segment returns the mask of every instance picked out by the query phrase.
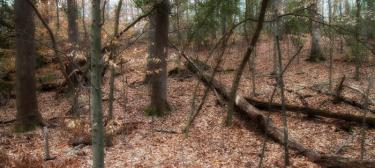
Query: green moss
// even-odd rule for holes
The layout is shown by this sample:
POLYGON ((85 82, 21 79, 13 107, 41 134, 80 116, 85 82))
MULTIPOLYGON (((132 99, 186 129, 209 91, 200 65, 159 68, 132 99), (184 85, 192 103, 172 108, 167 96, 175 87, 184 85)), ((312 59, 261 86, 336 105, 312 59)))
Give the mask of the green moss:
POLYGON ((161 117, 165 115, 169 112, 171 111, 169 106, 170 105, 166 104, 164 109, 160 110, 158 110, 154 107, 153 106, 149 106, 144 109, 144 111, 143 111, 145 116, 152 116, 161 117))
POLYGON ((159 116, 160 114, 161 113, 157 111, 155 107, 149 106, 145 108, 144 111, 143 110, 145 116, 159 116))
POLYGON ((37 125, 37 124, 20 123, 19 123, 15 125, 15 132, 22 133, 32 131, 36 129, 37 125))

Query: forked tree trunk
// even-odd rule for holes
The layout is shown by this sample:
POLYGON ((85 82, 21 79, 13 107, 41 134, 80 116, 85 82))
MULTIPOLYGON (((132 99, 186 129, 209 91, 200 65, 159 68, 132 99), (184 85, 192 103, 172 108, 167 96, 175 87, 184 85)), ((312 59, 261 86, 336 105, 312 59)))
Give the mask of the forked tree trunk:
POLYGON ((93 168, 104 168, 104 129, 103 118, 102 103, 101 80, 101 71, 103 66, 101 58, 101 17, 100 0, 92 0, 92 16, 91 39, 91 99, 90 107, 91 111, 92 126, 93 162, 93 168))
POLYGON ((38 125, 42 124, 42 116, 38 111, 38 107, 36 93, 35 66, 36 64, 34 40, 35 27, 33 10, 26 0, 15 0, 15 20, 16 42, 16 106, 17 110, 16 117, 17 120, 16 125, 16 130, 22 132, 32 130, 38 125))

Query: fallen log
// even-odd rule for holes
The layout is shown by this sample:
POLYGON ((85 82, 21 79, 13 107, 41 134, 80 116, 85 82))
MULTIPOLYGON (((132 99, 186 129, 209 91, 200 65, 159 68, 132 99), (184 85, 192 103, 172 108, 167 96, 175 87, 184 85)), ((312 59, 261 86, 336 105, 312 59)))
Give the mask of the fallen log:
MULTIPOLYGON (((371 168, 375 167, 375 160, 358 160, 336 156, 326 155, 319 154, 322 152, 316 152, 305 147, 301 144, 289 137, 288 142, 290 148, 307 157, 311 161, 319 164, 324 167, 340 167, 363 168, 371 168)), ((281 129, 277 128, 271 119, 267 121, 267 117, 258 109, 247 102, 245 98, 237 94, 235 97, 235 104, 236 112, 241 114, 245 114, 249 119, 255 122, 260 126, 261 130, 265 132, 268 136, 277 142, 283 145, 283 134, 281 129)), ((187 61, 188 67, 206 86, 214 90, 227 102, 230 97, 229 90, 222 84, 215 79, 209 80, 210 78, 207 74, 201 71, 200 70, 191 59, 182 53, 180 53, 187 61)))
MULTIPOLYGON (((367 110, 375 114, 375 110, 373 109, 365 109, 362 103, 359 102, 355 100, 353 100, 342 95, 339 95, 327 92, 322 89, 315 86, 311 87, 310 88, 310 89, 318 93, 323 94, 328 96, 332 96, 334 98, 333 102, 338 103, 338 102, 342 102, 344 103, 363 110, 367 110)), ((349 86, 343 85, 345 87, 353 90, 354 89, 349 86)), ((370 103, 373 103, 371 100, 370 103)))
MULTIPOLYGON (((287 111, 303 113, 312 116, 321 116, 323 117, 335 119, 342 120, 350 122, 355 122, 361 124, 362 124, 362 116, 358 116, 350 114, 337 113, 326 110, 316 109, 309 107, 305 107, 294 105, 286 104, 285 106, 287 111)), ((275 103, 271 103, 258 100, 252 98, 246 97, 245 99, 251 104, 257 108, 263 110, 269 111, 270 110, 281 110, 281 104, 275 103)), ((367 125, 374 127, 375 125, 375 118, 370 117, 366 118, 367 125)))

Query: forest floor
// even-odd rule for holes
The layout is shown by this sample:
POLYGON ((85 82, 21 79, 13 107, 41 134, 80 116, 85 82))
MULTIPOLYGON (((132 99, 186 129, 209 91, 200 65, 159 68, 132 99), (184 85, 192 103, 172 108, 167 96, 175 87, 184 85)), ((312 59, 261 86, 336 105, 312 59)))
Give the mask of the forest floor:
MULTIPOLYGON (((182 133, 189 115, 194 87, 197 81, 193 74, 188 72, 168 77, 168 98, 172 111, 166 116, 162 118, 155 118, 144 116, 144 110, 149 102, 148 87, 144 82, 147 45, 143 44, 136 44, 121 55, 128 61, 123 67, 123 73, 117 77, 114 110, 115 121, 110 124, 116 133, 113 138, 113 146, 105 148, 105 167, 257 167, 263 141, 266 136, 257 129, 255 124, 245 122, 235 117, 232 127, 225 127, 223 121, 227 110, 226 106, 219 103, 217 96, 211 92, 203 108, 190 130, 188 138, 182 133)), ((14 133, 14 124, 0 124, 0 148, 10 160, 18 160, 18 165, 22 162, 29 167, 91 167, 91 145, 74 147, 71 144, 74 138, 90 134, 89 124, 89 95, 87 90, 83 89, 80 98, 82 121, 64 117, 70 106, 68 97, 56 96, 55 92, 38 92, 39 110, 47 122, 54 125, 50 130, 50 143, 51 155, 56 157, 55 161, 43 161, 43 135, 40 129, 27 133, 14 133)), ((360 154, 360 142, 359 137, 360 125, 321 117, 310 119, 301 114, 288 112, 288 125, 290 136, 309 148, 327 154, 333 154, 340 145, 353 137, 353 140, 339 155, 358 159, 360 154)), ((332 104, 332 97, 317 93, 308 88, 314 85, 328 82, 328 68, 327 63, 310 63, 305 61, 309 48, 305 47, 302 51, 299 63, 294 62, 285 74, 286 96, 288 104, 302 105, 300 101, 294 92, 310 96, 306 99, 311 107, 330 110, 339 113, 349 113, 357 115, 362 115, 363 110, 342 103, 332 104)), ((256 88, 258 100, 268 101, 276 81, 269 77, 272 67, 271 43, 263 38, 258 45, 256 62, 257 68, 256 88)), ((345 83, 354 85, 363 90, 367 88, 366 74, 371 71, 371 67, 365 64, 362 69, 361 81, 353 81, 354 66, 352 63, 342 61, 343 56, 335 52, 334 59, 334 79, 335 85, 344 73, 348 77, 345 83)), ((229 88, 233 78, 234 70, 239 63, 246 49, 243 45, 233 44, 225 55, 225 62, 216 78, 229 88)), ((283 146, 268 139, 264 163, 265 167, 283 167, 283 146)), ((375 129, 368 129, 366 137, 366 159, 375 159, 375 129)), ((14 98, 4 106, 0 107, 0 121, 13 119, 16 112, 14 98)), ((305 157, 292 151, 290 155, 293 167, 320 167, 311 162, 305 157)), ((247 68, 242 79, 239 93, 249 96, 252 89, 250 73, 247 68)), ((104 110, 106 115, 108 110, 108 75, 105 75, 103 90, 104 110)), ((283 63, 287 62, 295 51, 285 45, 283 63)), ((280 112, 271 113, 271 117, 278 127, 282 127, 280 112)), ((353 92, 343 92, 346 96, 360 101, 362 97, 353 92)), ((201 60, 207 56, 208 51, 195 52, 201 60)), ((205 87, 200 83, 198 100, 200 101, 205 87)), ((171 57, 169 69, 174 67, 171 57)), ((175 55, 175 51, 171 49, 169 55, 175 55)), ((278 94, 274 102, 280 102, 278 94)), ((374 90, 370 97, 375 97, 374 90)))

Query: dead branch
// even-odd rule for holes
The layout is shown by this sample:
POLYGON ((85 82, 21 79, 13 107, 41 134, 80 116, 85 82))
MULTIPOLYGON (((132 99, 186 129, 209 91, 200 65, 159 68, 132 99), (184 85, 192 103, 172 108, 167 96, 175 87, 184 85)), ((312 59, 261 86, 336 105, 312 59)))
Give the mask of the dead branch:
POLYGON ((335 96, 334 98, 334 102, 340 102, 340 101, 342 97, 341 95, 344 87, 343 86, 345 85, 343 85, 346 78, 346 76, 343 76, 336 88, 335 96))
POLYGON ((42 23, 45 28, 46 28, 48 33, 50 37, 52 42, 52 46, 54 51, 54 55, 55 57, 58 61, 60 70, 62 73, 66 81, 68 81, 71 85, 72 83, 72 82, 65 70, 65 67, 63 61, 58 53, 57 45, 56 42, 55 38, 51 29, 45 21, 40 13, 33 3, 29 0, 27 0, 27 3, 33 8, 34 12, 42 23))
POLYGON ((232 114, 234 110, 235 98, 243 72, 244 69, 258 41, 258 39, 263 28, 263 24, 265 19, 265 14, 267 10, 268 2, 270 1, 266 0, 263 0, 262 3, 259 18, 255 32, 247 49, 243 57, 238 69, 235 74, 234 79, 231 86, 232 86, 230 94, 231 98, 229 101, 228 111, 227 116, 225 121, 227 126, 231 124, 232 117, 232 114))
MULTIPOLYGON (((293 105, 289 104, 285 105, 287 111, 301 113, 312 116, 320 116, 328 118, 336 119, 350 122, 354 122, 360 124, 362 123, 362 118, 363 117, 350 114, 348 114, 338 113, 326 110, 317 109, 310 107, 293 105)), ((245 99, 251 104, 257 108, 260 109, 269 111, 270 110, 281 110, 281 104, 275 103, 271 103, 258 100, 257 100, 253 98, 246 97, 245 99), (271 107, 271 109, 268 108, 271 107)), ((367 124, 371 126, 375 126, 375 118, 373 118, 367 117, 366 120, 367 124)))
MULTIPOLYGON (((310 160, 324 167, 343 167, 362 168, 366 168, 375 167, 375 161, 371 160, 358 160, 336 156, 326 155, 319 154, 322 152, 316 152, 307 148, 301 144, 289 137, 288 142, 290 148, 305 156, 310 160)), ((268 136, 277 142, 283 145, 283 133, 281 129, 275 126, 272 120, 267 120, 266 116, 259 110, 255 107, 250 104, 241 96, 237 94, 234 101, 237 114, 238 113, 243 114, 251 120, 255 122, 260 126, 261 130, 265 132, 268 136)), ((208 87, 212 90, 216 90, 223 98, 224 100, 229 101, 230 97, 229 90, 222 84, 216 80, 212 80, 210 83, 209 77, 206 73, 202 72, 195 66, 189 66, 188 68, 194 73, 195 73, 200 80, 208 87)), ((194 65, 191 59, 182 53, 182 56, 189 62, 194 65)))
MULTIPOLYGON (((360 109, 365 110, 364 105, 356 100, 351 99, 346 97, 342 95, 341 94, 339 98, 335 98, 337 97, 337 94, 333 94, 326 91, 324 91, 324 89, 316 87, 312 86, 314 87, 310 87, 311 90, 321 94, 325 94, 325 95, 334 97, 334 98, 333 102, 337 103, 338 100, 344 103, 360 109)), ((373 109, 368 108, 367 110, 373 113, 375 113, 375 110, 373 109)), ((368 103, 372 104, 373 100, 371 99, 369 99, 370 102, 368 103)), ((343 85, 344 87, 348 87, 344 84, 343 85)))

